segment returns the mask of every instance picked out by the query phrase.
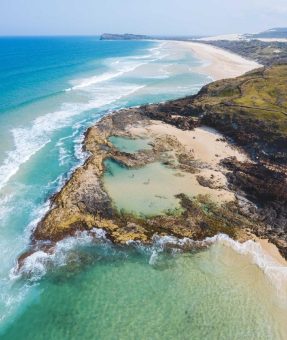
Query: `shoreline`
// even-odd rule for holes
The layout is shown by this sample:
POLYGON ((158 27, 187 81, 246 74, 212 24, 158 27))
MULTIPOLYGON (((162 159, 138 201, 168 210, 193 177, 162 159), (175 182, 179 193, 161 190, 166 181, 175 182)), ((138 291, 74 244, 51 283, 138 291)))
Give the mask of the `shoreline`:
POLYGON ((237 54, 216 46, 206 43, 190 41, 183 41, 169 40, 165 41, 159 40, 147 40, 149 41, 156 42, 163 45, 168 44, 174 47, 175 51, 178 47, 191 52, 203 64, 199 66, 191 67, 194 72, 208 76, 210 79, 209 83, 220 80, 231 78, 235 78, 244 75, 244 74, 253 70, 265 66, 255 61, 245 58, 237 54))
MULTIPOLYGON (((91 153, 92 157, 76 170, 60 191, 53 199, 50 210, 36 229, 35 240, 44 240, 49 235, 48 239, 55 243, 69 235, 73 234, 74 227, 66 229, 70 220, 75 223, 73 215, 80 214, 78 223, 85 223, 78 230, 89 230, 95 225, 99 228, 103 228, 110 236, 113 243, 125 244, 133 240, 149 244, 153 237, 157 232, 146 230, 139 224, 139 228, 134 225, 140 220, 131 218, 128 224, 133 225, 132 229, 118 225, 116 215, 104 216, 106 209, 111 209, 113 200, 108 190, 103 184, 102 177, 106 170, 102 161, 111 157, 128 168, 142 168, 146 165, 157 160, 174 163, 168 159, 162 159, 157 156, 150 156, 151 151, 142 152, 136 157, 132 157, 116 149, 108 140, 109 136, 116 135, 128 138, 147 138, 161 141, 155 149, 161 149, 167 143, 176 148, 182 153, 184 148, 187 156, 188 153, 194 154, 191 158, 198 162, 200 171, 197 175, 201 175, 208 185, 197 183, 198 189, 198 194, 212 194, 214 202, 233 203, 235 193, 228 191, 224 169, 218 166, 224 158, 234 156, 243 162, 248 161, 248 157, 238 149, 228 144, 220 133, 212 129, 201 126, 192 130, 184 131, 161 120, 152 120, 148 117, 143 118, 137 109, 128 109, 114 112, 104 117, 95 125, 88 129, 83 147, 91 153), (85 196, 86 190, 94 180, 97 185, 96 192, 88 194, 88 203, 94 194, 96 198, 97 210, 100 205, 102 211, 98 210, 97 213, 100 218, 94 218, 89 214, 85 216, 85 210, 79 213, 74 195, 85 196), (212 145, 218 144, 214 150, 206 145, 201 145, 205 140, 210 140, 212 145), (54 234, 58 228, 57 223, 63 223, 63 234, 54 234), (101 155, 97 154, 109 149, 108 153, 101 155), (207 165, 207 169, 201 167, 201 162, 207 165), (67 205, 69 208, 62 208, 62 204, 67 205), (58 216, 62 217, 57 222, 58 216), (222 176, 217 177, 216 173, 222 176)), ((265 238, 260 238, 249 232, 245 228, 236 229, 236 237, 230 238, 243 245, 247 240, 254 241, 261 247, 263 252, 277 264, 285 267, 287 263, 275 245, 265 238)), ((204 241, 209 236, 192 237, 193 232, 183 228, 183 220, 178 222, 176 218, 170 225, 170 219, 167 224, 169 225, 162 235, 163 225, 158 230, 160 236, 175 236, 183 240, 187 238, 197 241, 204 241)), ((219 234, 225 231, 219 230, 219 234)), ((161 224, 165 220, 161 219, 161 224)))
POLYGON ((256 243, 258 243, 261 247, 263 251, 263 252, 270 256, 275 263, 279 265, 287 268, 287 260, 281 255, 277 246, 270 242, 269 241, 268 239, 263 238, 259 238, 255 236, 254 238, 256 243))
MULTIPOLYGON (((162 141, 165 137, 164 143, 170 143, 167 138, 168 133, 161 137, 154 150, 154 154, 149 155, 141 154, 138 159, 131 159, 126 155, 115 150, 106 139, 113 134, 126 135, 122 132, 127 128, 127 124, 137 124, 142 120, 158 120, 162 124, 166 123, 178 127, 182 132, 175 137, 177 141, 173 146, 178 149, 178 155, 185 154, 181 164, 182 168, 193 170, 195 163, 186 164, 185 160, 189 158, 192 147, 187 143, 189 150, 181 151, 186 141, 183 135, 183 130, 191 130, 198 126, 197 121, 185 115, 180 108, 188 107, 193 113, 194 108, 190 108, 189 103, 191 98, 187 97, 161 104, 155 104, 117 111, 101 119, 98 123, 87 130, 84 145, 84 149, 91 152, 92 156, 81 166, 73 172, 72 177, 67 181, 62 189, 52 198, 50 210, 37 227, 32 239, 36 244, 38 240, 48 240, 56 242, 71 234, 76 230, 88 230, 93 226, 101 227, 104 220, 106 225, 102 228, 111 231, 111 240, 123 242, 129 241, 131 234, 137 240, 149 240, 157 229, 153 227, 149 230, 144 230, 144 223, 138 230, 134 225, 139 221, 135 219, 130 221, 127 226, 122 226, 122 220, 116 219, 112 207, 111 201, 107 192, 103 188, 101 179, 104 169, 103 160, 107 157, 118 158, 119 162, 129 167, 144 166, 148 156, 152 160, 160 159, 158 152, 163 146, 162 141), (88 188, 77 189, 86 184, 76 176, 81 175, 86 171, 85 179, 88 188), (85 198, 77 205, 77 190, 83 190, 79 195, 85 198), (92 211, 87 213, 87 207, 92 204, 92 211), (157 110, 164 106, 165 111, 157 110), (101 129, 97 132, 97 128, 102 125, 101 129), (68 209, 62 208, 67 204, 68 209), (58 224, 60 228, 57 232, 58 224)), ((172 42, 172 44, 184 44, 185 48, 192 46, 196 51, 210 61, 211 65, 199 67, 210 74, 215 71, 219 64, 227 66, 212 76, 225 77, 232 72, 239 75, 258 66, 256 62, 251 62, 241 57, 217 48, 203 44, 190 42, 172 42), (238 67, 233 68, 234 64, 238 67)), ((200 239, 206 231, 201 230, 199 234, 196 230, 179 230, 183 226, 179 224, 174 226, 169 224, 165 231, 168 234, 177 236, 188 237, 200 234, 200 239)), ((276 249, 271 249, 270 244, 265 244, 263 240, 270 236, 265 233, 258 243, 274 258, 282 264, 285 260, 275 245, 276 249)), ((218 186, 218 183, 214 183, 208 177, 200 178, 203 187, 218 186)), ((181 199, 184 206, 191 210, 191 204, 183 195, 181 199)), ((245 240, 253 238, 253 234, 245 235, 245 240)), ((248 224, 241 224, 243 231, 248 228, 248 224)), ((217 232, 224 232, 221 225, 217 232)), ((156 128, 153 124, 152 129, 156 133, 156 128)), ((244 238, 236 239, 244 242, 244 238)), ((217 178, 211 172, 212 178, 217 178)), ((224 181, 219 186, 225 186, 224 181)), ((164 230, 161 225, 158 230, 164 230)), ((192 137, 199 139, 199 135, 192 137)), ((130 132, 126 131, 130 135, 134 135, 130 132)), ((213 155, 212 161, 216 160, 213 155)))
POLYGON ((204 62, 208 63, 198 67, 195 70, 201 73, 205 74, 209 76, 215 81, 230 78, 235 78, 255 69, 264 66, 254 61, 244 58, 239 55, 217 47, 207 44, 198 42, 180 42, 180 44, 184 44, 193 51, 194 55, 201 60, 206 61, 204 62))

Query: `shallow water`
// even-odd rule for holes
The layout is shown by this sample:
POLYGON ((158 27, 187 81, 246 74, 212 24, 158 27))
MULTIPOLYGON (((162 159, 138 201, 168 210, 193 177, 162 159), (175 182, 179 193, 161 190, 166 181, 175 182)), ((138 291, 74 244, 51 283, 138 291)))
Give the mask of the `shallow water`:
POLYGON ((148 144, 151 142, 149 139, 140 138, 136 139, 131 139, 126 137, 114 136, 110 136, 109 140, 119 151, 129 153, 135 153, 141 150, 146 150, 151 148, 152 147, 148 144))
MULTIPOLYGON (((180 79, 180 71, 166 73, 166 66, 170 64, 169 55, 174 54, 174 49, 165 44, 154 42, 137 41, 123 42, 101 41, 96 37, 88 37, 48 38, 0 38, 0 127, 0 248, 1 252, 0 277, 0 329, 23 307, 33 293, 34 287, 27 286, 25 281, 15 285, 12 273, 18 256, 27 249, 32 229, 48 208, 48 198, 60 188, 69 176, 73 168, 84 161, 85 155, 80 151, 84 130, 111 110, 152 101, 162 100, 162 93, 165 97, 174 98, 198 90, 200 86, 208 81, 208 77, 189 72, 183 83, 180 79), (173 89, 174 84, 183 84, 185 88, 173 89), (145 77, 141 76, 144 67, 145 77)), ((182 63, 197 64, 201 63, 190 54, 179 50, 177 54, 182 63)))
MULTIPOLYGON (((168 254, 157 256, 157 252, 139 247, 135 250, 120 249, 107 245, 104 239, 95 244, 84 237, 79 246, 78 239, 69 239, 58 243, 56 256, 38 252, 29 259, 20 278, 14 271, 17 256, 27 249, 32 230, 48 208, 48 198, 59 189, 75 167, 82 163, 86 157, 81 151, 81 143, 85 129, 113 109, 176 98, 196 92, 210 79, 194 72, 194 67, 200 63, 189 50, 181 48, 175 49, 168 43, 123 41, 101 41, 93 37, 81 38, 4 38, 0 40, 0 245, 1 254, 0 273, 0 333, 2 339, 17 339, 158 338, 227 338, 232 334, 232 338, 277 338, 281 328, 274 288, 270 286, 266 276, 250 261, 234 253, 236 260, 232 265, 225 264, 232 256, 219 247, 197 254, 172 256, 168 254), (237 266, 244 260, 242 267, 237 266)), ((280 316, 285 317, 284 311, 280 309, 280 316)))
POLYGON ((143 216, 159 215, 168 212, 178 212, 182 211, 180 201, 175 195, 183 193, 191 197, 202 195, 213 195, 214 200, 218 199, 218 191, 199 185, 195 175, 169 167, 159 162, 151 163, 140 168, 130 169, 111 159, 107 159, 105 163, 106 170, 103 177, 103 182, 106 189, 114 203, 117 209, 143 216))
POLYGON ((152 163, 138 169, 129 169, 112 160, 105 160, 106 171, 103 178, 103 182, 106 189, 118 210, 122 210, 140 215, 154 215, 161 214, 170 210, 181 210, 179 200, 174 195, 184 193, 190 195, 193 193, 193 180, 191 176, 170 168, 158 162, 152 163))
POLYGON ((186 254, 163 252, 159 245, 150 248, 134 247, 127 249, 117 248, 103 242, 99 244, 86 244, 71 251, 64 267, 54 267, 39 286, 35 288, 33 301, 28 308, 16 318, 11 326, 7 328, 3 339, 115 339, 191 339, 283 339, 286 334, 286 324, 287 310, 281 307, 272 287, 260 269, 252 264, 248 256, 240 255, 232 249, 220 244, 213 245, 209 249, 194 253, 186 254))

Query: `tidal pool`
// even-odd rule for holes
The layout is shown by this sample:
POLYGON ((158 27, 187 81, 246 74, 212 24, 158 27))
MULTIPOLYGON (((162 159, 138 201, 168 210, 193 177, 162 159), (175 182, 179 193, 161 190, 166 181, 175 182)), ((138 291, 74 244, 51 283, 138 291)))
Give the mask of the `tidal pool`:
POLYGON ((149 145, 150 141, 150 139, 141 138, 135 139, 133 139, 125 137, 115 136, 110 136, 109 140, 119 151, 129 153, 135 153, 141 150, 151 149, 151 146, 149 145))
POLYGON ((105 160, 106 171, 103 178, 104 185, 118 210, 122 210, 146 216, 162 214, 170 210, 181 209, 178 198, 174 196, 181 193, 192 196, 200 194, 208 194, 212 189, 202 187, 198 184, 194 175, 176 170, 168 167, 159 162, 152 163, 137 169, 128 169, 112 159, 105 160))

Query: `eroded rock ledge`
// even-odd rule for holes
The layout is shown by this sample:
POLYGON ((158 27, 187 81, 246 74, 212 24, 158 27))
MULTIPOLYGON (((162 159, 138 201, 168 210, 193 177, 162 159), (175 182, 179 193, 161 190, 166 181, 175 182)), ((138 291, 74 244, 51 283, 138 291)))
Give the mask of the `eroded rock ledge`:
MULTIPOLYGON (((185 211, 181 213, 162 214, 154 217, 141 217, 131 213, 118 212, 104 187, 102 178, 104 170, 104 160, 111 159, 129 168, 137 168, 156 161, 164 162, 168 166, 186 173, 197 175, 203 165, 172 135, 162 134, 155 135, 151 150, 144 150, 131 154, 119 151, 108 140, 110 136, 122 136, 136 138, 131 132, 133 128, 147 128, 157 123, 143 115, 134 109, 119 112, 104 118, 95 126, 87 130, 84 147, 91 155, 84 165, 75 171, 71 178, 57 195, 52 200, 51 209, 38 226, 34 233, 34 240, 49 240, 56 241, 78 230, 90 229, 94 227, 99 227, 104 229, 108 232, 108 236, 115 242, 123 243, 129 240, 139 240, 143 242, 149 242, 155 233, 162 235, 170 234, 180 237, 191 237, 197 239, 202 239, 220 232, 224 232, 232 236, 236 233, 235 227, 237 203, 230 199, 230 192, 227 188, 219 189, 219 196, 225 193, 228 197, 226 202, 223 200, 221 205, 216 206, 212 201, 203 196, 192 200, 186 196, 178 194, 181 204, 185 211), (205 213, 203 207, 210 212, 205 213), (170 151, 174 155, 167 155, 170 151)), ((215 189, 203 188, 207 194, 215 189)), ((245 224, 251 224, 246 219, 245 224)), ((242 216, 237 218, 243 220, 242 216)))
MULTIPOLYGON (((282 91, 282 78, 278 83, 280 99, 277 103, 281 109, 272 107, 276 112, 264 120, 259 107, 248 108, 251 104, 243 99, 250 96, 246 92, 253 81, 257 84, 263 77, 266 84, 269 78, 274 92, 274 78, 279 71, 275 66, 274 70, 261 70, 233 80, 215 82, 204 88, 198 95, 157 105, 151 105, 120 111, 104 118, 97 124, 88 130, 85 137, 84 148, 90 155, 85 164, 76 170, 60 192, 52 198, 50 210, 35 229, 32 238, 32 248, 41 241, 48 241, 49 245, 79 230, 89 230, 95 227, 103 228, 111 240, 118 243, 125 243, 130 240, 138 240, 148 244, 154 234, 187 237, 198 240, 223 232, 236 239, 243 240, 250 238, 255 234, 268 239, 277 245, 283 255, 287 257, 287 236, 286 144, 285 127, 287 123, 285 113, 286 95, 282 91), (198 195, 187 195, 179 192, 177 196, 182 209, 153 216, 143 216, 118 210, 103 184, 104 162, 109 158, 127 168, 138 168, 157 161, 189 176, 193 175, 200 190, 198 195), (211 160, 198 158, 197 150, 192 150, 180 133, 169 133, 171 127, 179 131, 191 131, 200 127, 203 123, 219 129, 222 133, 234 139, 250 157, 239 159, 237 151, 233 149, 235 153, 216 155, 211 160), (109 140, 109 136, 123 136, 131 138, 139 138, 141 133, 152 139, 150 149, 131 153, 121 152, 109 140), (162 124, 161 128, 153 128, 158 124, 162 124), (278 129, 279 119, 283 126, 278 129)), ((221 135, 211 147, 218 143, 226 143, 226 148, 232 150, 232 146, 221 135)), ((260 93, 255 92, 253 99, 260 93)))

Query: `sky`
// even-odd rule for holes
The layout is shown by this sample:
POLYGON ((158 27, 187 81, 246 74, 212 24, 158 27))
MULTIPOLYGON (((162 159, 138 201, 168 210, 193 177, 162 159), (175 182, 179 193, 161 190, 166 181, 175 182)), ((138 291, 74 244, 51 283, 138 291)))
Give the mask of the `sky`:
POLYGON ((127 33, 165 35, 206 35, 236 33, 254 33, 274 27, 287 27, 287 0, 146 0, 0 0, 0 35, 97 35, 105 32, 112 33, 127 33))

